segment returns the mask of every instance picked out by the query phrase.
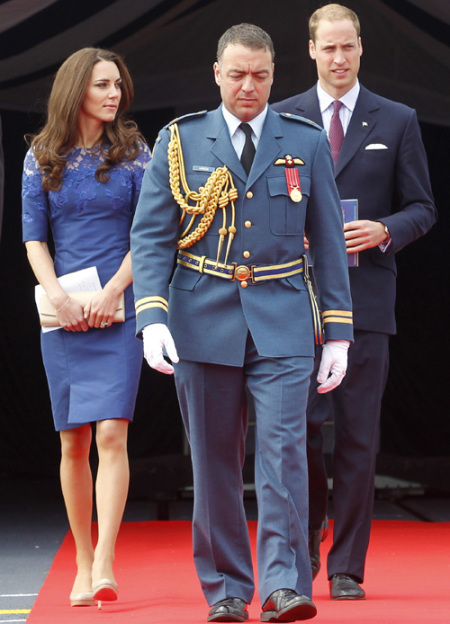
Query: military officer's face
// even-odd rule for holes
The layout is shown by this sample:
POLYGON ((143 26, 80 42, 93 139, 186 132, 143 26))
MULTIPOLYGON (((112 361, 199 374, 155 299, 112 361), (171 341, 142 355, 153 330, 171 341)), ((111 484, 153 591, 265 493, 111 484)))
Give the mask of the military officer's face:
POLYGON ((270 51, 265 49, 252 49, 240 44, 234 45, 229 44, 225 49, 219 62, 214 64, 215 81, 219 86, 223 103, 227 110, 241 120, 248 122, 258 115, 264 108, 269 98, 273 77, 274 67, 270 51))
POLYGON ((319 81, 324 90, 336 99, 340 98, 355 85, 360 66, 360 58, 362 54, 362 48, 361 41, 351 20, 344 19, 336 21, 321 20, 317 28, 315 41, 309 41, 309 50, 311 58, 316 61, 319 81))

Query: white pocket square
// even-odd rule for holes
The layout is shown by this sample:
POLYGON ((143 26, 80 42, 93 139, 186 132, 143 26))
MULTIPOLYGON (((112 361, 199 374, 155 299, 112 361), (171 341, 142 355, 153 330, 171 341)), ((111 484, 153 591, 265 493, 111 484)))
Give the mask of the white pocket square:
POLYGON ((380 143, 374 143, 376 144, 371 144, 365 147, 365 150, 382 150, 387 149, 389 148, 385 145, 380 143))

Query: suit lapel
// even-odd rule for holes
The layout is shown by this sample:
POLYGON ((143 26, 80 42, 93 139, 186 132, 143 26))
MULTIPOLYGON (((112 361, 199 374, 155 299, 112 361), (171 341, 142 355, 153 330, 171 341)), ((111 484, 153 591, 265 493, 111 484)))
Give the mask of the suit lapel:
POLYGON ((341 149, 335 171, 336 178, 339 174, 359 151, 362 144, 374 129, 377 122, 374 112, 378 106, 371 102, 370 92, 361 87, 360 93, 347 130, 341 149))
MULTIPOLYGON (((362 144, 373 130, 377 122, 375 113, 378 107, 377 103, 373 99, 371 93, 361 85, 360 92, 341 149, 335 171, 336 178, 358 152, 362 144)), ((317 123, 318 125, 323 126, 322 118, 317 95, 317 88, 313 86, 310 90, 299 96, 296 106, 296 110, 298 115, 305 117, 317 123)))
POLYGON ((301 95, 296 104, 296 114, 314 122, 322 127, 323 127, 316 87, 313 88, 301 95))

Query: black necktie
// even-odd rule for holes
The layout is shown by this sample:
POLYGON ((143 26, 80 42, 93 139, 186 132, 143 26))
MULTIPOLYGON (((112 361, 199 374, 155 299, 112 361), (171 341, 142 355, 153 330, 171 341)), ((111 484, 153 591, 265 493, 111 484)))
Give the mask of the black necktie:
POLYGON ((251 126, 247 123, 241 123, 239 127, 242 129, 246 136, 245 144, 241 156, 241 162, 248 176, 250 171, 253 161, 255 154, 255 146, 253 142, 251 137, 252 131, 251 126))

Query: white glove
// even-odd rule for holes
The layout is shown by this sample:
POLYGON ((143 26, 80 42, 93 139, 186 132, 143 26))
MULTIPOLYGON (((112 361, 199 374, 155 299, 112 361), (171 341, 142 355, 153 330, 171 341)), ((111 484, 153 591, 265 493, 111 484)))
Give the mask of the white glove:
POLYGON ((325 393, 331 391, 339 385, 345 375, 347 367, 347 351, 351 342, 344 340, 329 340, 323 346, 323 350, 317 380, 319 384, 317 391, 320 393, 325 393))
POLYGON ((174 374, 174 367, 164 359, 163 350, 165 348, 167 354, 172 362, 177 363, 179 360, 174 342, 171 334, 167 326, 161 323, 157 323, 146 326, 142 331, 144 356, 150 367, 162 373, 169 374, 174 374))

